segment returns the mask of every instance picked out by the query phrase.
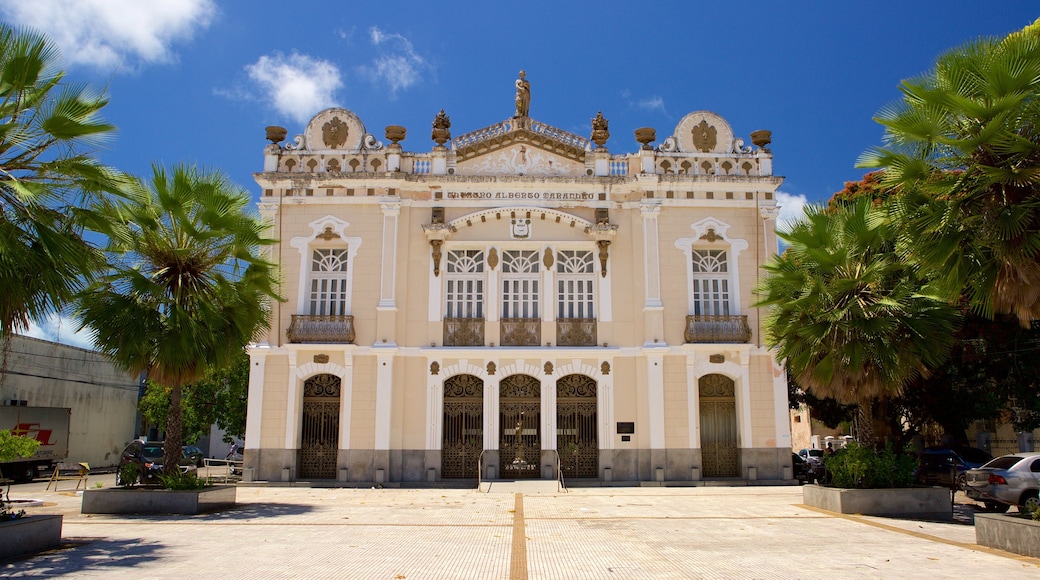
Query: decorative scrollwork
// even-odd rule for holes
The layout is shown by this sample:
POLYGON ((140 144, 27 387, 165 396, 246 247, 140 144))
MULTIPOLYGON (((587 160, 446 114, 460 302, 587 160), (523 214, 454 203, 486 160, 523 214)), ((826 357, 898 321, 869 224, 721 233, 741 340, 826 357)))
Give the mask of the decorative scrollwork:
POLYGON ((477 376, 465 374, 467 375, 458 375, 451 377, 444 382, 444 398, 467 397, 483 397, 483 381, 477 376))
POLYGON ((596 397, 597 389, 596 381, 590 377, 578 374, 572 374, 560 378, 557 382, 557 396, 561 398, 570 397, 596 397))
POLYGON ((306 380, 304 384, 304 397, 333 397, 337 398, 340 396, 341 384, 340 378, 334 375, 328 374, 320 374, 306 380))
POLYGON ((502 380, 500 386, 500 396, 503 398, 535 398, 540 397, 540 382, 535 378, 528 375, 512 375, 502 380))
POLYGON ((735 397, 735 382, 730 378, 720 374, 709 374, 702 376, 699 380, 699 393, 701 397, 735 397))

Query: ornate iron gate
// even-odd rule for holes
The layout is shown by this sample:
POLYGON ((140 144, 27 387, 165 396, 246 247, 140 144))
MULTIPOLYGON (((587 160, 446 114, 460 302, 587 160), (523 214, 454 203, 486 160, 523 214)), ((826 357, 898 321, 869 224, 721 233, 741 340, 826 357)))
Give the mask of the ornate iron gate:
POLYGON ((590 377, 574 374, 560 378, 557 382, 557 449, 560 455, 562 473, 565 477, 580 478, 595 478, 599 476, 598 470, 597 387, 596 382, 590 377))
POLYGON ((733 380, 725 376, 717 374, 709 374, 699 379, 701 448, 703 476, 708 477, 739 477, 738 452, 738 439, 736 419, 735 384, 733 380))
POLYGON ((471 375, 457 375, 446 380, 444 384, 442 456, 441 461, 441 477, 446 478, 478 478, 478 460, 483 447, 483 383, 478 377, 471 375))
POLYGON ((321 374, 308 379, 304 385, 300 474, 300 479, 335 479, 337 466, 341 383, 338 377, 328 374, 321 374))
POLYGON ((511 375, 500 382, 500 449, 501 477, 507 479, 540 478, 541 443, 540 438, 540 383, 536 378, 526 375, 511 375))

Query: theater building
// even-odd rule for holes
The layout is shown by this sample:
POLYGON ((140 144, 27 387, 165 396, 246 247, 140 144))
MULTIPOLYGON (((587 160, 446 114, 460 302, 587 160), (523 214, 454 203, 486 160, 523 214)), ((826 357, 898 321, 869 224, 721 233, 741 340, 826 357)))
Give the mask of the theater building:
POLYGON ((609 121, 597 114, 588 139, 530 118, 528 82, 520 76, 514 117, 452 138, 451 120, 442 112, 434 117, 431 146, 407 152, 401 142, 423 143, 426 133, 389 125, 379 140, 353 111, 335 107, 318 113, 297 137, 286 141, 284 128, 269 127, 262 172, 254 175, 262 191, 260 209, 278 243, 269 252, 281 269, 283 302, 273 303, 270 331, 252 348, 245 460, 255 480, 395 483, 528 478, 690 484, 716 479, 790 480, 790 440, 785 373, 762 342, 762 312, 752 307, 761 265, 777 250, 775 192, 783 179, 773 175, 768 131, 754 131, 746 143, 721 116, 703 110, 687 114, 668 135, 637 129, 631 153, 608 151, 609 121))

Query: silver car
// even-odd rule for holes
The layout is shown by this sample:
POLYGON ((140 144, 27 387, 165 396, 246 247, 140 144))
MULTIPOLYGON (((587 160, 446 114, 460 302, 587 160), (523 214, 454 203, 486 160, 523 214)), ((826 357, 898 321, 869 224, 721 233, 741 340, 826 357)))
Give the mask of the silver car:
POLYGON ((988 507, 1006 510, 1008 505, 1017 505, 1021 511, 1034 511, 1040 507, 1040 452, 1029 452, 1001 456, 980 467, 966 471, 966 495, 975 500, 985 502, 988 507))

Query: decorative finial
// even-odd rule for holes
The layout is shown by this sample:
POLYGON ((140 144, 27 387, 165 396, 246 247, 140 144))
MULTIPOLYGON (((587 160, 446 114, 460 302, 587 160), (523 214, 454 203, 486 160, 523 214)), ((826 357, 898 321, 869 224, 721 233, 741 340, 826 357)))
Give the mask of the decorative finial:
POLYGON ((765 149, 771 142, 771 131, 767 130, 757 130, 750 134, 752 142, 755 146, 765 149))
POLYGON ((596 117, 591 120, 593 130, 592 132, 591 139, 597 146, 597 148, 603 148, 610 136, 608 128, 608 120, 604 118, 601 111, 598 112, 596 117))
POLYGON ((516 105, 516 113, 514 118, 525 118, 529 116, 531 95, 530 84, 526 79, 526 74, 524 70, 519 71, 519 78, 515 81, 516 91, 515 103, 516 105))
POLYGON ((641 149, 646 150, 651 150, 650 144, 656 140, 656 130, 648 127, 635 129, 635 138, 637 142, 641 143, 641 149))
POLYGON ((451 126, 450 118, 446 115, 443 109, 437 114, 433 122, 432 140, 436 142, 438 146, 443 146, 445 142, 451 139, 450 131, 449 130, 451 126))
POLYGON ((287 134, 287 129, 279 126, 266 126, 266 139, 277 145, 279 143, 285 139, 287 134))
POLYGON ((385 136, 387 140, 391 141, 391 143, 395 145, 406 138, 406 128, 402 126, 391 125, 385 128, 385 136))

